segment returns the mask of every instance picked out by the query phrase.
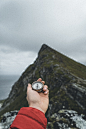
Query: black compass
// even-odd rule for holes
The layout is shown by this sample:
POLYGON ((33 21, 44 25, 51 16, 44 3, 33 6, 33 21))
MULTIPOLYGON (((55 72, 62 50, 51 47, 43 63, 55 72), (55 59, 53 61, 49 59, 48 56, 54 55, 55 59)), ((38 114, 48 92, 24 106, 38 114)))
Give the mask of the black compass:
POLYGON ((38 92, 42 92, 44 85, 43 83, 39 81, 36 81, 32 83, 32 89, 38 92))

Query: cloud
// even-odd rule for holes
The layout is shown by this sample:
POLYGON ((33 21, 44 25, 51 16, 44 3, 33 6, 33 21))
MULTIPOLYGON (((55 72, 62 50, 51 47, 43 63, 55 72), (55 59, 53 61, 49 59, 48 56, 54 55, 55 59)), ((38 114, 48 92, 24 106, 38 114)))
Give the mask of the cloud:
MULTIPOLYGON (((84 0, 65 0, 67 1, 61 0, 40 0, 30 0, 1 0, 0 3, 0 46, 4 48, 0 51, 5 53, 3 55, 7 57, 6 53, 12 53, 13 55, 12 56, 17 60, 16 56, 15 55, 15 51, 18 51, 19 57, 22 54, 31 52, 37 54, 42 44, 45 43, 52 47, 58 51, 80 62, 85 64, 86 66, 86 58, 85 60, 86 55, 85 53, 86 49, 85 45, 86 39, 86 1, 84 0)), ((32 60, 35 59, 33 55, 32 60)), ((8 62, 6 60, 4 63, 8 62)), ((29 66, 29 61, 28 64, 29 66)))
POLYGON ((0 65, 0 73, 3 74, 8 74, 21 75, 28 66, 28 64, 32 64, 35 59, 37 56, 38 55, 34 52, 35 53, 31 52, 22 52, 15 50, 17 49, 12 49, 9 47, 5 46, 3 47, 2 45, 0 55, 1 55, 0 58, 1 62, 0 65))

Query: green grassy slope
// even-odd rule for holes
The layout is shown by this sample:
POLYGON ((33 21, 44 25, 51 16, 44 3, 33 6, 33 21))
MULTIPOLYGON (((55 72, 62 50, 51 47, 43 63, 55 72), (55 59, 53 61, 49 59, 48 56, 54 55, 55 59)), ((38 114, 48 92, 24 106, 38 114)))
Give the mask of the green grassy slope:
POLYGON ((42 53, 40 49, 39 54, 40 55, 45 58, 42 59, 47 59, 53 61, 53 64, 58 64, 62 66, 64 68, 68 70, 75 75, 81 78, 86 79, 86 66, 73 60, 74 59, 71 59, 68 57, 62 54, 51 48, 47 46, 47 48, 45 49, 43 49, 42 53), (48 56, 43 56, 46 55, 48 56))

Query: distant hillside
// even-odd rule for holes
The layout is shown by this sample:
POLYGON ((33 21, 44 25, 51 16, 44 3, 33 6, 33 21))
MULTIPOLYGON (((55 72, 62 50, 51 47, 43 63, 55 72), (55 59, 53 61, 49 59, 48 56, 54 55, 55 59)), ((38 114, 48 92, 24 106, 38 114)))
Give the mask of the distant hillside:
POLYGON ((26 99, 26 90, 28 83, 31 83, 36 80, 40 77, 44 80, 49 87, 50 93, 50 99, 49 108, 46 114, 46 116, 48 119, 49 122, 51 117, 54 113, 56 113, 62 109, 74 110, 81 114, 81 113, 86 114, 86 72, 86 66, 83 65, 71 59, 56 51, 48 46, 44 44, 43 44, 41 48, 38 53, 38 56, 34 63, 28 67, 25 71, 21 76, 18 81, 14 84, 8 98, 6 99, 0 112, 0 114, 2 114, 8 111, 15 110, 19 110, 21 107, 28 106, 26 99))

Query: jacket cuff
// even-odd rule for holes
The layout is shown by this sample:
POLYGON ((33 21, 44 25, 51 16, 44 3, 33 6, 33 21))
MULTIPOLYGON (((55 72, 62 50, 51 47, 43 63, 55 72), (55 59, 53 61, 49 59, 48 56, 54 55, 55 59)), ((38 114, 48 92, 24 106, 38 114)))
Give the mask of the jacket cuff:
POLYGON ((38 109, 31 107, 23 107, 23 109, 22 107, 18 113, 18 115, 23 115, 28 117, 36 121, 40 124, 45 128, 46 128, 47 124, 47 120, 44 113, 38 109))
POLYGON ((46 129, 47 124, 47 120, 44 113, 41 111, 35 108, 31 107, 25 107, 21 108, 16 117, 12 124, 10 129, 12 129, 16 127, 16 128, 23 129, 27 129, 28 127, 32 129, 36 129, 34 128, 41 129, 46 129))

